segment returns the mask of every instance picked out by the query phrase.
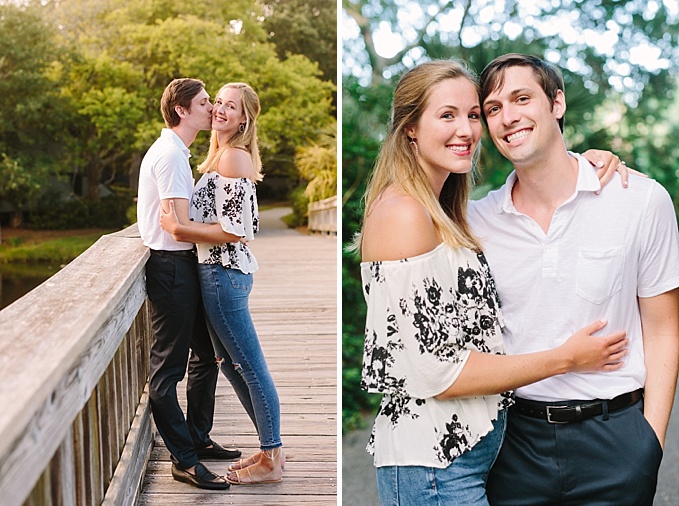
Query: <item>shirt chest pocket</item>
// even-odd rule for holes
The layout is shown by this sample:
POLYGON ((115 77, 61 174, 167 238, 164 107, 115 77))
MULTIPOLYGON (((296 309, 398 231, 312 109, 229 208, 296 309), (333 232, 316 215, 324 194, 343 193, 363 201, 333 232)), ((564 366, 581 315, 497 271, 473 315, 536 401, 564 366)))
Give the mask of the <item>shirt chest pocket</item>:
POLYGON ((580 250, 578 255, 576 281, 576 291, 577 295, 595 304, 601 304, 617 293, 622 288, 622 276, 624 268, 624 247, 606 250, 580 250))

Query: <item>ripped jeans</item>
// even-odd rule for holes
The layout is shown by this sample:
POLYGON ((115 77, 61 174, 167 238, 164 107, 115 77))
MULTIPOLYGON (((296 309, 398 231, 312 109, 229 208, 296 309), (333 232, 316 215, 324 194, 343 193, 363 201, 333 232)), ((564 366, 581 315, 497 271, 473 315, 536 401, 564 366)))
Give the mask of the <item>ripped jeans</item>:
POLYGON ((254 411, 261 450, 269 450, 282 446, 280 434, 280 408, 278 395, 261 348, 248 307, 248 301, 252 286, 253 278, 252 274, 245 274, 238 270, 226 268, 218 264, 199 264, 198 269, 206 316, 214 332, 230 357, 235 368, 241 375, 247 386, 254 411))

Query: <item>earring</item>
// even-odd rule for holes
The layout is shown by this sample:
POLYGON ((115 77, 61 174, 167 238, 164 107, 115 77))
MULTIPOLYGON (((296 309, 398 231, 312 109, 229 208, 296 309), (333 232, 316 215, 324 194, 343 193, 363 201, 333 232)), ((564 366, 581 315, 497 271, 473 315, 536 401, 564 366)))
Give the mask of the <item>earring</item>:
POLYGON ((240 124, 238 129, 240 133, 243 133, 245 130, 245 124, 240 124))
POLYGON ((409 143, 413 149, 414 149, 416 158, 419 157, 419 153, 418 146, 415 138, 410 138, 410 142, 409 143))

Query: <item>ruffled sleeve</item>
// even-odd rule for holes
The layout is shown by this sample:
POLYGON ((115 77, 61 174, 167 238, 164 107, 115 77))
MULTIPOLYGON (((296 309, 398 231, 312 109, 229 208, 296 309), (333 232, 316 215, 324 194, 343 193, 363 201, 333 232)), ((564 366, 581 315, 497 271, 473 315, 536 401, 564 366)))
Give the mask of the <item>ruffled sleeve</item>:
MULTIPOLYGON (((253 241, 259 227, 258 209, 255 183, 247 178, 224 178, 214 171, 203 175, 195 187, 190 210, 190 219, 205 223, 218 223, 225 232, 253 241)), ((248 245, 240 241, 217 244, 196 243, 199 264, 220 264, 227 268, 238 269, 245 273, 254 273, 259 267, 248 245)))
MULTIPOLYGON (((217 177, 217 185, 215 195, 217 218, 219 224, 225 232, 252 240, 255 234, 252 209, 255 192, 251 189, 252 183, 248 180, 243 178, 239 179, 233 178, 217 177)), ((256 210, 256 204, 254 206, 256 210)))
POLYGON ((445 250, 446 246, 442 245, 431 252, 414 258, 395 262, 374 262, 362 264, 363 289, 368 308, 362 379, 364 388, 370 392, 412 397, 423 399, 440 394, 455 381, 465 365, 473 345, 465 327, 467 309, 459 296, 458 266, 451 264, 445 250))

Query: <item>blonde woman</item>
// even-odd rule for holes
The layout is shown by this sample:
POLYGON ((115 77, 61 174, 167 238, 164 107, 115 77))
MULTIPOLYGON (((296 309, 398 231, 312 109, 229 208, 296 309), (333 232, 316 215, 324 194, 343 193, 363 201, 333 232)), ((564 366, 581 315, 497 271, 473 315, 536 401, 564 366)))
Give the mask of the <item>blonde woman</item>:
MULTIPOLYGON (((231 363, 222 367, 234 367, 241 375, 248 389, 260 442, 260 451, 230 466, 226 478, 229 483, 239 485, 281 482, 283 459, 280 431, 280 413, 279 398, 260 345, 248 308, 248 300, 258 263, 247 244, 258 231, 259 225, 255 183, 262 179, 262 166, 258 150, 256 119, 260 111, 259 97, 249 85, 242 83, 229 83, 221 88, 215 100, 212 116, 212 134, 208 156, 198 169, 203 175, 196 185, 188 214, 193 222, 180 223, 174 213, 161 214, 161 225, 176 237, 195 241, 195 230, 210 230, 214 236, 197 241, 198 269, 206 315, 215 339, 215 349, 219 357, 230 357, 231 363)), ((248 399, 241 399, 247 410, 248 399)))
POLYGON ((477 79, 459 62, 432 61, 409 70, 395 88, 390 128, 379 155, 365 197, 365 216, 356 247, 362 256, 361 272, 367 309, 362 386, 371 392, 384 394, 367 450, 374 455, 380 501, 386 505, 409 504, 487 504, 485 481, 503 440, 506 408, 513 402, 508 390, 568 371, 611 371, 619 369, 627 352, 624 331, 598 337, 592 336, 606 325, 599 320, 572 335, 559 347, 549 351, 506 357, 502 337, 503 318, 490 269, 482 253, 482 244, 467 224, 466 211, 473 160, 479 148, 482 130, 477 79))

